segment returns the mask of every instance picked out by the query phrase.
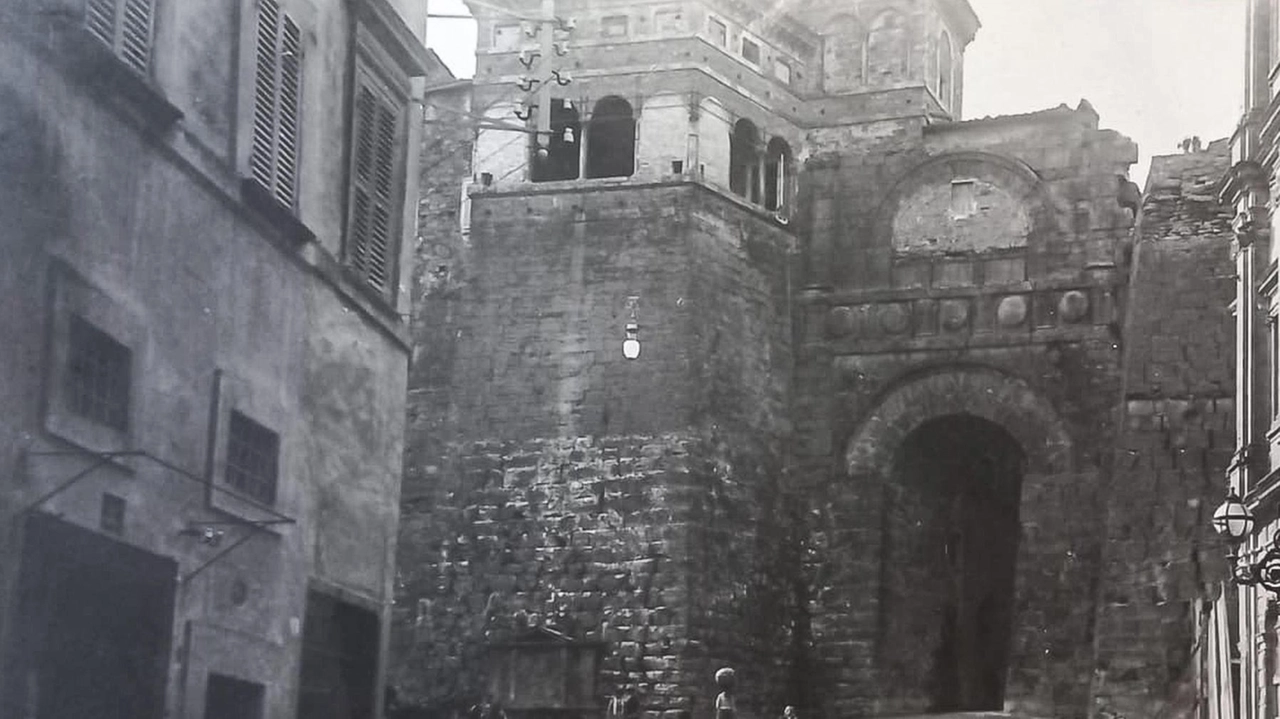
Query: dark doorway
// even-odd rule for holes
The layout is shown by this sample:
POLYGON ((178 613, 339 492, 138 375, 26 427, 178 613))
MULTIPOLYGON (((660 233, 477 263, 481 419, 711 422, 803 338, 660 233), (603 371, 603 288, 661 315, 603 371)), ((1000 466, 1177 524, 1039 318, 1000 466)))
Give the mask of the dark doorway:
POLYGON ((1012 629, 1021 485, 1025 459, 1020 445, 1001 426, 971 415, 950 415, 926 422, 905 438, 894 467, 895 509, 887 518, 887 545, 897 547, 896 556, 885 557, 900 568, 890 574, 887 600, 895 611, 915 614, 896 625, 911 628, 905 635, 892 638, 899 647, 924 644, 915 665, 920 687, 927 692, 931 710, 939 712, 1002 710, 1012 629))
POLYGON ((375 613, 312 590, 308 595, 303 637, 301 684, 297 716, 301 719, 373 719, 380 626, 378 617, 375 613))
POLYGON ((207 681, 204 719, 262 719, 263 715, 265 689, 264 685, 217 674, 210 674, 207 681))
POLYGON ((33 716, 37 719, 158 719, 163 715, 177 563, 46 515, 32 515, 26 522, 15 619, 6 664, 6 715, 33 716))
POLYGON ((624 98, 609 96, 598 101, 594 107, 588 125, 586 169, 588 178, 625 177, 633 174, 635 163, 635 134, 636 128, 632 107, 624 98))

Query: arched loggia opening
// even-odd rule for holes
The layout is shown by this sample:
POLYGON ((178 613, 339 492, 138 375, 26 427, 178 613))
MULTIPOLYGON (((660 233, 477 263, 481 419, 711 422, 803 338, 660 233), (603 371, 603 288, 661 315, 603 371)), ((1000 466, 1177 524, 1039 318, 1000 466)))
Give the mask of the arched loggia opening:
POLYGON ((791 150, 787 142, 779 137, 775 137, 770 140, 766 149, 766 155, 764 185, 764 204, 766 209, 778 211, 783 210, 788 202, 791 167, 791 150))
POLYGON ((531 180, 536 182, 578 179, 579 175, 580 129, 579 115, 572 103, 563 99, 557 98, 552 100, 550 114, 550 135, 541 137, 535 134, 533 141, 531 167, 531 180))
POLYGON ((632 106, 625 100, 616 96, 607 96, 596 102, 587 126, 586 151, 586 178, 625 177, 634 174, 635 160, 635 122, 632 106))
POLYGON ((745 118, 737 121, 730 136, 730 190, 736 194, 756 203, 761 201, 760 174, 760 135, 754 123, 745 118))
POLYGON ((882 659, 907 685, 917 687, 933 712, 1002 710, 1012 634, 1021 487, 1026 461, 1022 447, 1001 425, 972 415, 952 414, 930 419, 909 433, 898 448, 890 476, 883 529, 880 641, 882 659))

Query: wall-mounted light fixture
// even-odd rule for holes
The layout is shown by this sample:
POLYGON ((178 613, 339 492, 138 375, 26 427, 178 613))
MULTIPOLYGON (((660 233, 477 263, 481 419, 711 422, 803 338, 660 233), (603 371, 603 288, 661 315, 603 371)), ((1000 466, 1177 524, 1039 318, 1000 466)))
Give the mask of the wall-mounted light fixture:
POLYGON ((638 297, 633 296, 627 298, 627 308, 630 313, 624 329, 624 339, 622 343, 622 355, 629 360, 635 360, 640 356, 641 346, 638 336, 639 325, 637 317, 638 297))
POLYGON ((1228 559, 1231 563, 1232 579, 1236 584, 1246 586, 1259 585, 1275 594, 1280 594, 1280 532, 1276 533, 1270 546, 1257 562, 1250 562, 1239 557, 1239 548, 1252 533, 1255 525, 1255 519, 1246 505, 1234 493, 1228 495, 1223 503, 1215 511, 1212 518, 1213 527, 1222 535, 1229 545, 1228 559))

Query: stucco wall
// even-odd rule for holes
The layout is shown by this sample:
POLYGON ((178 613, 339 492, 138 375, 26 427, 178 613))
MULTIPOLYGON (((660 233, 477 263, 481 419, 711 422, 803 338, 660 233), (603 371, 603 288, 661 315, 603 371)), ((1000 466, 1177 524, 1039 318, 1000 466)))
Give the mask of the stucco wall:
POLYGON ((13 342, 4 343, 0 390, 8 408, 0 423, 0 469, 8 478, 0 495, 0 553, 5 557, 0 609, 10 631, 25 619, 12 614, 21 509, 58 514, 63 520, 97 530, 103 493, 117 495, 126 503, 121 542, 176 561, 180 577, 173 620, 172 662, 168 663, 167 711, 195 716, 202 711, 206 676, 212 671, 265 684, 266 716, 289 715, 295 706, 307 589, 318 587, 381 615, 391 584, 402 448, 408 349, 393 303, 372 300, 339 273, 333 254, 340 242, 343 187, 343 113, 318 110, 341 95, 350 18, 340 11, 296 8, 307 24, 306 110, 317 118, 305 124, 302 218, 317 234, 317 243, 301 247, 241 200, 231 160, 230 53, 198 54, 177 46, 236 34, 230 10, 166 3, 154 62, 159 93, 185 112, 175 129, 159 133, 108 81, 87 80, 69 52, 68 27, 46 27, 26 15, 30 4, 4 9, 0 123, 7 140, 0 151, 0 173, 9 178, 0 200, 9 223, 0 266, 0 290, 7 299, 0 320, 13 342), (129 430, 111 435, 88 430, 58 403, 67 316, 83 315, 133 350, 129 430), (278 491, 272 512, 235 500, 203 481, 225 488, 226 422, 237 409, 280 435, 278 491), (37 506, 34 501, 92 463, 80 450, 147 452, 100 467, 37 506), (198 522, 222 522, 223 542, 213 548, 180 531, 198 522), (273 512, 295 521, 254 532, 240 522, 279 518, 273 512), (218 552, 249 535, 247 542, 201 571, 218 552))

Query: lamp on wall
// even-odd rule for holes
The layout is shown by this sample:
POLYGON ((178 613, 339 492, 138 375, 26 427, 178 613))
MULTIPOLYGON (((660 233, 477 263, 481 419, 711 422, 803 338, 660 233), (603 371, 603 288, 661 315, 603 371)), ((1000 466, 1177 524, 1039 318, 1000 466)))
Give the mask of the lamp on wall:
POLYGON ((1248 508, 1235 493, 1228 495, 1223 503, 1215 511, 1212 518, 1212 526, 1229 544, 1228 559, 1232 566, 1232 579, 1236 584, 1244 586, 1259 585, 1273 593, 1280 594, 1280 532, 1276 533, 1270 546, 1258 561, 1250 562, 1239 556, 1239 548, 1252 534, 1255 524, 1255 518, 1248 508))
POLYGON ((625 359, 634 360, 640 356, 641 346, 638 336, 639 327, 637 317, 638 296, 627 298, 627 307, 629 311, 629 317, 624 327, 624 339, 622 343, 622 354, 625 359))

